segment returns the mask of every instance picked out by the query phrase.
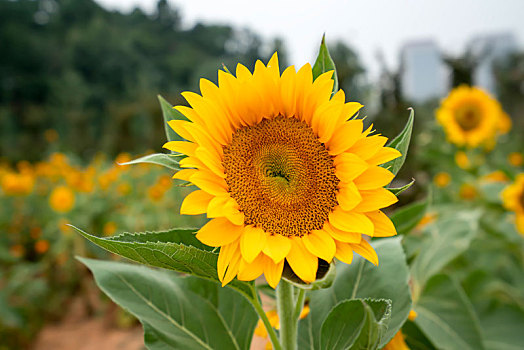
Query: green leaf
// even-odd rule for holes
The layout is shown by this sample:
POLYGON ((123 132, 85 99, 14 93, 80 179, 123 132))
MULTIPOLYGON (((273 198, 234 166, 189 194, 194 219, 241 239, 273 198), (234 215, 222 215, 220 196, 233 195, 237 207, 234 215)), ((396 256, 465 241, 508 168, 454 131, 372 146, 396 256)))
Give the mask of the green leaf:
POLYGON ((423 243, 418 254, 412 263, 411 268, 411 272, 413 280, 413 295, 415 301, 429 278, 437 273, 452 260, 458 256, 468 248, 472 239, 477 234, 479 223, 480 211, 456 211, 441 218, 433 225, 428 226, 426 231, 428 237, 423 243))
POLYGON ((405 321, 411 309, 411 297, 408 283, 409 273, 399 237, 376 240, 373 244, 379 258, 379 266, 375 266, 355 254, 352 264, 337 263, 337 275, 331 288, 309 292, 310 302, 310 315, 299 322, 299 348, 319 348, 319 342, 321 326, 329 311, 338 303, 345 300, 360 298, 387 299, 391 300, 392 310, 388 328, 381 340, 380 346, 384 346, 396 333, 405 321))
POLYGON ((425 200, 416 202, 406 206, 404 206, 394 212, 390 217, 396 228, 398 234, 406 234, 410 232, 420 221, 424 216, 426 212, 428 205, 428 199, 426 198, 425 200))
POLYGON ((170 128, 167 121, 174 120, 187 120, 187 118, 181 113, 175 109, 174 109, 172 105, 167 102, 161 95, 157 95, 159 101, 161 106, 164 122, 164 126, 166 134, 167 141, 173 141, 184 140, 170 128))
POLYGON ((402 155, 401 157, 397 158, 386 163, 381 166, 388 169, 394 174, 396 175, 401 168, 405 161, 407 154, 410 142, 413 127, 414 119, 414 110, 411 108, 409 108, 410 112, 409 119, 401 133, 387 144, 387 146, 397 149, 402 155))
POLYGON ((355 299, 343 301, 336 305, 330 312, 322 324, 320 342, 320 348, 328 350, 345 349, 377 349, 381 339, 387 327, 390 315, 391 307, 391 302, 388 300, 370 300, 355 299))
POLYGON ((414 308, 418 315, 414 322, 435 346, 440 349, 459 350, 480 350, 484 349, 482 337, 479 322, 473 308, 459 284, 450 277, 446 275, 436 275, 429 280, 418 301, 414 308))
POLYGON ((488 350, 521 350, 524 343, 524 337, 523 333, 524 327, 524 313, 521 311, 507 307, 502 307, 497 309, 488 315, 481 317, 481 323, 485 340, 485 345, 488 350))
POLYGON ((143 163, 148 163, 153 164, 160 165, 173 170, 180 170, 179 163, 175 158, 180 155, 170 155, 162 153, 156 153, 149 155, 121 164, 122 165, 127 165, 143 163))
POLYGON ((412 179, 412 181, 405 185, 401 187, 395 188, 388 187, 387 189, 391 192, 397 196, 401 193, 408 189, 409 188, 415 183, 415 179, 412 179))
MULTIPOLYGON (((148 233, 126 234, 108 238, 96 237, 72 226, 83 236, 97 245, 111 252, 140 263, 152 266, 169 269, 207 279, 215 282, 219 282, 218 278, 217 265, 218 254, 205 250, 200 244, 195 242, 196 238, 192 237, 195 230, 187 229, 176 229, 161 233, 148 233)), ((251 283, 235 280, 227 285, 251 298, 253 297, 253 291, 251 283)))
POLYGON ((323 35, 318 55, 316 60, 312 68, 313 80, 314 80, 319 76, 324 73, 330 71, 334 71, 333 74, 334 85, 333 86, 333 93, 338 91, 338 79, 335 64, 330 55, 327 46, 325 42, 325 35, 323 35))
POLYGON ((115 302, 138 318, 144 325, 144 339, 148 349, 248 349, 257 320, 257 315, 249 303, 232 290, 221 287, 215 283, 191 277, 181 277, 168 272, 151 269, 143 266, 114 262, 79 258, 93 273, 97 285, 115 302), (195 292, 194 284, 200 284, 200 289, 205 290, 206 296, 195 292), (208 298, 208 294, 213 294, 215 298, 208 298))

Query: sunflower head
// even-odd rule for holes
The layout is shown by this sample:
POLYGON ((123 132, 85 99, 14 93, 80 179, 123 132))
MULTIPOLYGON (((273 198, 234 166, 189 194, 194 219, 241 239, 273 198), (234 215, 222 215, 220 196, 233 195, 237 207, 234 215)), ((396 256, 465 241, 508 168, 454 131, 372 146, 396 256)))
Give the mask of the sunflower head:
POLYGON ((502 196, 504 207, 509 210, 515 212, 515 218, 517 229, 521 234, 524 234, 524 173, 520 173, 516 178, 515 182, 507 187, 505 189, 502 193, 502 196))
POLYGON ((463 85, 452 90, 448 96, 444 99, 436 113, 436 117, 438 121, 444 128, 448 138, 451 142, 459 146, 476 147, 481 145, 485 147, 490 148, 494 145, 496 136, 501 133, 507 133, 511 127, 511 120, 507 114, 503 111, 500 104, 486 92, 479 88, 475 87, 471 87, 463 85))
POLYGON ((189 92, 182 93, 191 107, 175 106, 189 121, 171 120, 168 125, 186 141, 172 141, 165 144, 166 149, 187 155, 180 163, 183 169, 175 174, 174 178, 185 180, 200 188, 183 199, 181 214, 206 214, 211 220, 198 231, 196 237, 207 246, 220 247, 217 270, 224 285, 236 277, 241 280, 252 280, 263 274, 271 286, 277 286, 285 265, 307 284, 315 280, 320 261, 330 262, 335 257, 349 264, 355 251, 377 265, 379 259, 363 235, 384 237, 397 234, 393 225, 381 210, 397 201, 396 197, 384 187, 395 175, 379 165, 401 156, 397 150, 384 146, 387 140, 383 135, 372 135, 371 128, 364 129, 362 120, 355 118, 362 105, 355 102, 346 102, 343 90, 332 95, 333 83, 332 72, 324 73, 314 80, 311 66, 307 64, 297 71, 292 65, 280 75, 277 54, 266 65, 257 61, 253 74, 242 65, 237 65, 236 76, 219 70, 218 86, 202 78, 200 84, 201 95, 189 92))

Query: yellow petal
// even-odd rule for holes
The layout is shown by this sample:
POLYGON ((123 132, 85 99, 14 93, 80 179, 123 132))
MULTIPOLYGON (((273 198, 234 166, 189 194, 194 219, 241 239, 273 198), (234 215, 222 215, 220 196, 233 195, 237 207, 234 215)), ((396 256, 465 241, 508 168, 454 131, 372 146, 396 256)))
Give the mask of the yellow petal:
POLYGON ((377 166, 372 166, 365 171, 354 180, 355 185, 357 186, 359 190, 369 190, 379 188, 385 186, 391 182, 395 175, 388 170, 384 168, 377 166))
POLYGON ((377 210, 378 211, 368 212, 364 214, 372 220, 375 229, 373 237, 388 237, 393 236, 398 234, 395 227, 391 220, 381 211, 377 210))
MULTIPOLYGON (((331 103, 331 107, 328 109, 318 117, 319 123, 317 129, 317 133, 319 137, 319 141, 322 143, 326 143, 327 141, 331 139, 335 131, 340 128, 344 121, 341 117, 344 105, 343 104, 331 103)), ((313 122, 316 120, 314 115, 313 122)), ((315 128, 313 125, 313 131, 315 128)))
POLYGON ((226 270, 229 265, 233 259, 238 249, 238 240, 237 240, 229 244, 223 246, 220 250, 217 262, 217 267, 218 277, 220 281, 223 281, 226 270))
POLYGON ((353 153, 357 155, 362 159, 367 160, 371 158, 378 153, 379 150, 383 147, 387 140, 387 138, 383 136, 377 135, 372 135, 374 136, 365 137, 358 140, 353 146, 348 149, 348 152, 353 153))
POLYGON ((264 254, 271 258, 275 263, 279 263, 286 257, 289 252, 291 248, 291 242, 290 238, 277 234, 272 234, 267 237, 266 243, 263 249, 264 254))
POLYGON ((296 109, 296 99, 295 94, 296 78, 296 74, 294 66, 289 66, 283 73, 281 79, 281 96, 283 108, 282 112, 284 116, 290 117, 295 115, 296 109))
POLYGON ((402 154, 397 150, 393 148, 389 147, 382 147, 374 156, 367 160, 368 163, 372 165, 378 165, 383 164, 399 157, 401 157, 402 154))
POLYGON ((207 148, 203 147, 198 147, 195 151, 195 156, 203 163, 216 175, 220 177, 225 178, 225 172, 221 158, 212 152, 210 152, 207 148))
POLYGON ((236 68, 236 73, 237 79, 242 80, 247 80, 251 78, 252 76, 252 75, 248 68, 247 68, 243 65, 239 63, 236 68))
POLYGON ((362 120, 357 119, 348 121, 343 124, 339 128, 335 130, 331 138, 327 143, 328 151, 330 155, 337 155, 342 153, 347 150, 355 144, 358 139, 359 141, 363 128, 363 124, 362 120))
POLYGON ((251 263, 260 253, 264 247, 267 239, 267 235, 262 228, 254 227, 250 225, 246 226, 240 240, 240 247, 242 256, 247 263, 251 263))
POLYGON ((195 169, 182 169, 173 175, 172 179, 178 179, 186 181, 190 181, 190 177, 199 171, 195 169))
POLYGON ((323 230, 315 230, 310 233, 303 236, 302 241, 307 249, 314 255, 330 263, 334 256, 336 250, 336 246, 334 241, 330 234, 323 230))
POLYGON ((180 210, 180 213, 184 215, 196 215, 206 213, 209 203, 213 198, 213 196, 204 191, 200 190, 196 190, 187 195, 182 203, 180 210))
POLYGON ((198 146, 197 144, 191 142, 181 141, 169 141, 163 145, 163 148, 165 148, 174 152, 176 152, 188 155, 188 156, 192 156, 196 150, 198 146))
POLYGON ((259 254, 251 263, 249 263, 243 259, 241 260, 238 274, 237 278, 242 281, 249 281, 254 280, 260 276, 264 270, 264 260, 265 256, 263 254, 259 254))
POLYGON ((338 241, 346 243, 358 243, 360 242, 362 238, 361 233, 355 232, 347 232, 339 229, 335 227, 332 224, 328 223, 324 226, 324 230, 330 234, 332 238, 333 238, 338 241))
POLYGON ((239 238, 243 230, 243 226, 235 225, 228 220, 224 218, 216 218, 211 220, 207 223, 197 232, 196 237, 197 239, 208 246, 217 247, 223 246, 232 242, 239 238))
POLYGON ((318 260, 317 256, 313 255, 304 245, 301 238, 297 237, 294 237, 290 240, 292 241, 291 248, 286 258, 291 268, 297 276, 305 282, 309 283, 313 282, 316 278, 316 274, 318 267, 318 260))
POLYGON ((170 120, 169 122, 168 120, 168 125, 181 137, 186 140, 193 142, 195 142, 195 140, 193 136, 186 130, 186 127, 191 124, 190 122, 182 120, 170 120))
POLYGON ((365 161, 356 155, 351 153, 342 153, 334 158, 335 172, 336 176, 343 182, 349 182, 353 180, 358 176, 364 172, 369 166, 365 161))
POLYGON ((388 190, 384 188, 378 188, 380 189, 368 190, 364 190, 360 191, 362 197, 362 201, 354 209, 354 211, 361 212, 368 212, 373 211, 387 207, 397 202, 398 200, 396 196, 388 190))
POLYGON ((266 279, 268 283, 272 288, 276 288, 281 278, 283 270, 284 264, 284 260, 280 261, 279 263, 275 263, 270 257, 264 256, 264 274, 266 279))
POLYGON ((352 182, 340 183, 340 187, 337 194, 337 200, 343 210, 348 211, 352 210, 356 205, 362 201, 362 198, 358 189, 354 182, 350 181, 352 182))
POLYGON ((351 264, 353 257, 353 251, 350 244, 337 241, 335 241, 336 245, 336 250, 335 257, 339 260, 347 264, 351 264))
POLYGON ((358 254, 375 265, 378 266, 379 263, 377 254, 376 253, 372 247, 367 241, 363 239, 359 244, 351 244, 352 249, 358 254))
POLYGON ((226 273, 223 280, 222 281, 222 288, 234 279, 238 273, 240 265, 241 259, 240 253, 239 252, 238 247, 237 247, 234 254, 232 259, 228 266, 226 273))
POLYGON ((227 194, 221 194, 223 195, 213 197, 209 204, 207 208, 207 217, 209 218, 224 217, 226 216, 224 209, 227 203, 231 197, 227 194))
POLYGON ((356 232, 363 233, 368 235, 372 235, 374 230, 372 221, 367 217, 364 214, 352 212, 346 212, 341 209, 338 205, 329 215, 329 221, 331 225, 343 231, 352 232, 356 232))
POLYGON ((195 185, 201 189, 215 196, 219 196, 223 195, 227 193, 227 185, 223 179, 209 172, 205 171, 199 171, 199 172, 191 176, 190 181, 195 185))
POLYGON ((175 106, 174 109, 181 113, 192 122, 198 123, 202 125, 205 123, 202 119, 194 109, 190 107, 179 105, 181 106, 175 106))

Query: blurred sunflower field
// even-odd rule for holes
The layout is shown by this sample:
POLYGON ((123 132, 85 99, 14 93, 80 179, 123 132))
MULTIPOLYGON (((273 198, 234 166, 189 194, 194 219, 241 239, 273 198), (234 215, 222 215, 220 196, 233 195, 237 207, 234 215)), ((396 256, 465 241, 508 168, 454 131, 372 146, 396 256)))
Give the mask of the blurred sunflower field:
MULTIPOLYGON (((321 42, 314 60, 295 71, 280 38, 268 40, 247 29, 203 23, 186 26, 177 8, 161 0, 151 15, 137 9, 128 14, 110 11, 92 1, 0 1, 0 198, 0 350, 43 349, 39 337, 48 326, 67 322, 76 300, 85 305, 85 319, 103 320, 106 329, 130 329, 139 335, 138 349, 257 349, 524 350, 524 53, 515 52, 493 65, 494 91, 475 85, 474 70, 482 60, 467 50, 461 57, 443 56, 450 82, 441 96, 419 101, 404 94, 401 84, 402 67, 395 73, 385 66, 377 83, 365 81, 365 66, 345 41, 321 42), (267 143, 268 158, 255 159, 271 179, 268 186, 278 197, 297 166, 308 183, 326 182, 317 192, 303 191, 313 210, 282 215, 280 205, 255 199, 258 173, 246 171, 252 164, 248 137, 267 143), (307 149, 311 164, 298 162, 286 152, 307 149), (239 192, 252 215, 247 220, 235 196, 239 192), (292 144, 299 133, 309 144, 292 144), (213 117, 226 110, 222 125, 213 117), (323 171, 312 177, 309 169, 315 166, 323 171), (227 180, 226 165, 236 174, 227 180), (227 138, 237 132, 236 144, 227 138), (251 187, 241 187, 247 177, 251 187), (325 116, 336 114, 336 123, 325 116)), ((96 350, 113 348, 101 339, 96 350)), ((69 349, 59 342, 46 348, 69 349)), ((89 338, 90 333, 68 337, 89 338)))

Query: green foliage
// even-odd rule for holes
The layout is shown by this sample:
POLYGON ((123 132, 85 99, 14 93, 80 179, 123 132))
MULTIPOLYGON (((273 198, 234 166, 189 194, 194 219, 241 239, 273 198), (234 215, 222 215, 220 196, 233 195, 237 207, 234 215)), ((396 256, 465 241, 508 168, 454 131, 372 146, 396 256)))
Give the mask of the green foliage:
POLYGON ((405 321, 411 308, 411 300, 408 283, 408 269, 400 242, 399 238, 382 239, 373 244, 381 262, 377 268, 362 258, 355 255, 354 260, 351 265, 341 264, 337 265, 337 273, 332 288, 309 292, 311 316, 300 322, 299 327, 299 348, 319 348, 319 334, 322 324, 330 311, 336 304, 345 300, 360 298, 387 299, 391 301, 391 316, 387 330, 379 342, 380 346, 384 346, 400 328, 405 321))
POLYGON ((410 232, 420 221, 424 216, 426 212, 428 205, 428 199, 424 199, 426 200, 416 202, 405 206, 397 210, 391 215, 391 219, 395 226, 398 234, 406 234, 410 232))
POLYGON ((329 313, 322 325, 320 340, 320 349, 329 350, 342 349, 377 349, 387 329, 391 311, 391 300, 355 299, 343 301, 336 305, 329 313))
POLYGON ((159 271, 140 266, 114 262, 85 259, 80 259, 93 273, 97 284, 111 299, 137 317, 145 327, 144 339, 148 349, 248 349, 257 320, 256 314, 250 304, 234 291, 221 287, 215 283, 192 277, 182 277, 166 271, 159 271))
MULTIPOLYGON (((109 251, 140 263, 173 270, 207 279, 219 283, 217 268, 218 254, 202 249, 202 245, 192 236, 196 229, 175 229, 160 233, 154 233, 123 234, 110 238, 99 238, 74 227, 80 234, 92 242, 109 251)), ((227 285, 249 297, 253 297, 253 291, 250 283, 235 280, 227 285)))
POLYGON ((317 58, 312 68, 313 79, 315 79, 322 74, 329 71, 333 71, 333 75, 332 79, 334 80, 333 91, 334 92, 338 91, 338 78, 336 68, 334 63, 329 53, 327 46, 325 42, 325 34, 322 39, 317 58))
POLYGON ((187 118, 181 113, 175 109, 174 109, 172 105, 167 102, 162 96, 158 95, 158 99, 160 103, 163 117, 166 136, 167 141, 177 141, 182 140, 180 136, 174 132, 170 126, 168 125, 168 121, 173 120, 187 120, 187 118))
POLYGON ((468 300, 464 292, 458 283, 446 275, 434 275, 427 283, 420 297, 415 306, 415 310, 418 314, 415 323, 438 348, 454 350, 465 349, 484 349, 483 341, 479 322, 471 304, 468 300))
POLYGON ((427 228, 429 235, 429 239, 425 240, 420 249, 418 254, 411 265, 411 271, 413 282, 413 287, 414 299, 416 300, 421 290, 429 279, 438 272, 451 261, 467 249, 470 243, 477 233, 478 229, 478 222, 480 215, 479 211, 454 211, 427 228))

